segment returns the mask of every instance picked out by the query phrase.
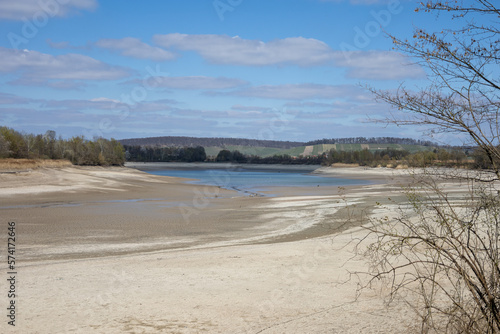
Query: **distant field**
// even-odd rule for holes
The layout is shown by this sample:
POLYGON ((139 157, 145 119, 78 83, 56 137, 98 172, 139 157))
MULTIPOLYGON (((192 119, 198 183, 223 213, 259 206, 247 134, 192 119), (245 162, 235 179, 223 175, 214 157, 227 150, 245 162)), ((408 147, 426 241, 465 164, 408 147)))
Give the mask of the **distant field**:
POLYGON ((276 155, 288 155, 297 157, 301 155, 308 155, 317 156, 334 149, 338 151, 359 151, 364 149, 368 149, 372 152, 389 149, 402 150, 406 150, 412 153, 423 151, 428 151, 436 148, 431 146, 411 145, 389 144, 316 144, 318 145, 309 146, 307 150, 305 145, 283 150, 276 148, 263 147, 233 146, 229 145, 224 148, 215 146, 205 147, 206 154, 209 156, 216 156, 222 149, 226 149, 232 151, 237 150, 246 155, 257 155, 262 157, 266 157, 276 155))
POLYGON ((292 149, 281 150, 279 154, 294 156, 298 156, 303 154, 305 149, 305 146, 298 146, 300 147, 290 148, 292 149))
POLYGON ((429 146, 410 145, 398 145, 402 147, 402 149, 409 151, 411 153, 415 153, 421 151, 431 151, 435 149, 435 147, 429 146))
POLYGON ((280 154, 282 150, 278 148, 262 147, 253 147, 233 145, 228 145, 224 147, 219 147, 213 146, 209 147, 205 147, 205 151, 208 156, 216 156, 221 150, 225 149, 231 151, 239 150, 242 154, 247 155, 256 155, 262 157, 272 156, 276 154, 280 154))

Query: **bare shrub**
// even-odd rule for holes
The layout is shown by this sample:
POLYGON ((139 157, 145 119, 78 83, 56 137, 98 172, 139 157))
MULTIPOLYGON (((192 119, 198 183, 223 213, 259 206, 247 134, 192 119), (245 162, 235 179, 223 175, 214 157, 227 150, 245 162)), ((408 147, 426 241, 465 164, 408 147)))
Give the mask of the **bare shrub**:
MULTIPOLYGON (((399 204, 397 219, 378 218, 368 229, 376 235, 376 241, 370 245, 365 255, 369 257, 371 265, 371 281, 381 279, 390 284, 390 298, 402 297, 417 313, 421 320, 421 333, 500 333, 500 264, 499 260, 500 232, 500 199, 498 195, 498 187, 495 183, 471 182, 467 180, 459 180, 454 184, 458 188, 466 187, 467 191, 451 194, 443 190, 442 181, 426 173, 417 177, 418 184, 405 189, 408 200, 406 204, 399 204)), ((454 185, 446 184, 447 189, 454 185)))
POLYGON ((392 106, 396 110, 392 117, 383 121, 403 125, 425 126, 431 136, 437 133, 453 133, 463 140, 464 144, 475 147, 484 158, 483 171, 467 171, 456 169, 429 171, 416 175, 415 183, 406 189, 407 203, 397 203, 398 213, 395 219, 388 218, 376 221, 369 228, 371 235, 377 237, 366 252, 372 264, 370 282, 380 279, 388 280, 392 298, 402 298, 421 316, 421 333, 500 333, 500 264, 499 260, 500 210, 500 155, 499 100, 500 84, 498 70, 500 59, 500 12, 496 2, 485 0, 451 1, 422 1, 416 12, 439 13, 441 23, 448 19, 453 20, 452 29, 446 28, 437 32, 429 32, 424 29, 416 28, 412 39, 400 39, 391 35, 396 49, 410 56, 427 71, 430 82, 428 86, 415 91, 402 86, 396 91, 372 91, 379 100, 392 106))

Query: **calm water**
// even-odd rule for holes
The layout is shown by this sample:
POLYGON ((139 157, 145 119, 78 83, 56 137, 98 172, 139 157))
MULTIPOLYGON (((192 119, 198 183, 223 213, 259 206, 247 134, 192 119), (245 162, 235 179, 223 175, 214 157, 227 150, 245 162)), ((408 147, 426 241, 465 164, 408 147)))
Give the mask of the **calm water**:
POLYGON ((288 168, 285 166, 282 168, 267 168, 263 167, 257 168, 240 168, 216 169, 210 168, 204 169, 200 168, 188 169, 169 169, 149 171, 148 172, 156 175, 160 175, 177 177, 195 179, 195 181, 190 181, 190 183, 219 186, 228 189, 234 189, 242 191, 249 191, 254 192, 267 190, 269 187, 282 186, 302 186, 306 187, 317 186, 341 186, 366 184, 370 181, 318 176, 311 173, 313 168, 307 168, 301 169, 294 166, 294 168, 288 168))

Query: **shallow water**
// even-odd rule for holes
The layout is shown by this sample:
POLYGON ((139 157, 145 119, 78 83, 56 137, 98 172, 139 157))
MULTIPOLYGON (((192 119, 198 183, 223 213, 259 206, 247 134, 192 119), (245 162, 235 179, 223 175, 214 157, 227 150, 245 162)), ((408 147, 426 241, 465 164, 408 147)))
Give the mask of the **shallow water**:
POLYGON ((311 168, 287 168, 277 169, 276 167, 268 168, 265 167, 248 169, 243 167, 219 169, 210 168, 204 169, 200 168, 186 169, 169 169, 147 171, 151 174, 184 178, 195 179, 195 181, 189 181, 189 183, 217 186, 228 189, 233 189, 241 191, 256 192, 268 190, 269 188, 286 186, 301 187, 330 186, 343 186, 368 184, 371 182, 364 180, 359 180, 331 177, 327 177, 311 174, 311 168))

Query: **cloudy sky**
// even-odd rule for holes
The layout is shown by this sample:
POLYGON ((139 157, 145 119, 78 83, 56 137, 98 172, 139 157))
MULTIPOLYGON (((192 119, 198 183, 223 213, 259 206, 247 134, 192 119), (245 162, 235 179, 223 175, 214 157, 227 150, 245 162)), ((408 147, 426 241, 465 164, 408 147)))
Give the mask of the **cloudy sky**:
POLYGON ((414 11, 417 1, 405 0, 213 0, 124 1, 102 0, 0 0, 0 124, 20 131, 43 133, 50 128, 65 138, 78 135, 123 138, 159 136, 241 137, 263 139, 304 141, 325 138, 364 136, 421 137, 416 129, 388 127, 366 121, 386 116, 390 110, 386 105, 376 103, 363 86, 394 90, 402 82, 411 87, 425 83, 425 71, 394 50, 384 32, 411 37, 414 26, 437 27, 434 17, 414 11))

